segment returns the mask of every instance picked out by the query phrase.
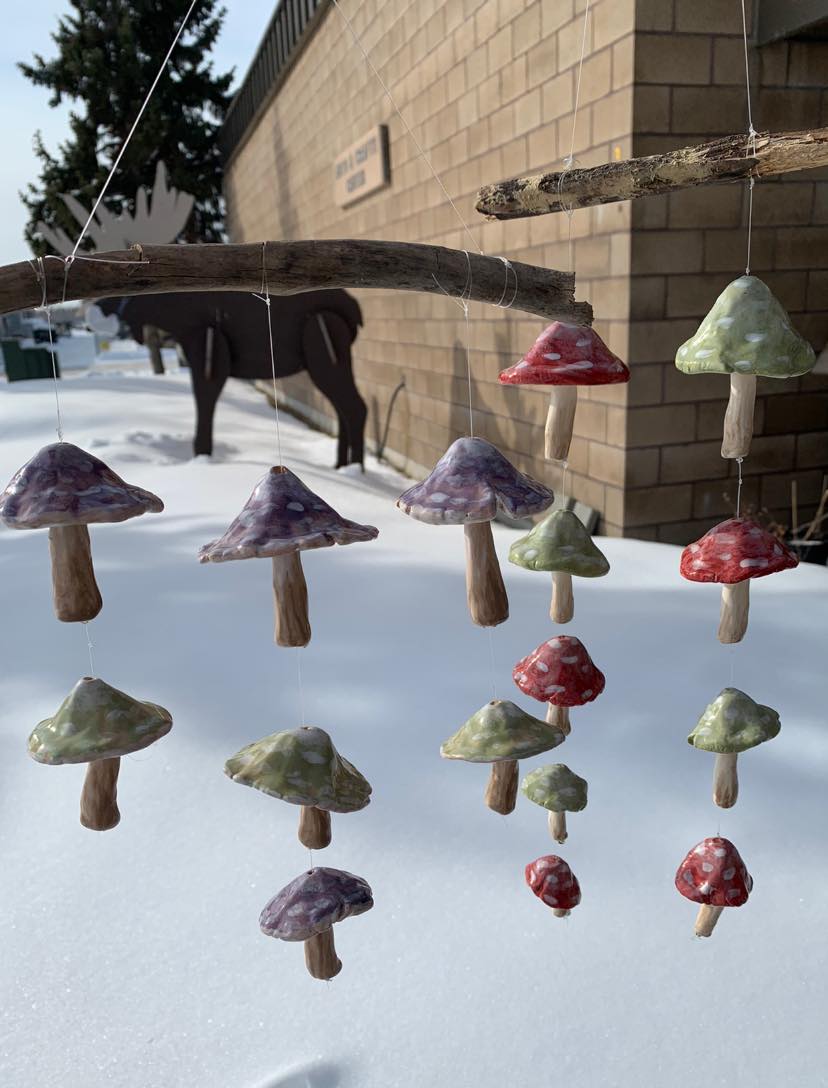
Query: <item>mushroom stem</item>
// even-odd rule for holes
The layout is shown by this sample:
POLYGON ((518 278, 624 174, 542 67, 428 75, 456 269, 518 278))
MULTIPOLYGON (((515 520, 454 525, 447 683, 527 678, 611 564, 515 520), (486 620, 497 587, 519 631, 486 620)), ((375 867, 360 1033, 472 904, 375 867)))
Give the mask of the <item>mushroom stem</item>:
POLYGON ((569 714, 569 708, 565 706, 556 706, 551 703, 547 703, 546 721, 566 735, 569 735, 571 731, 571 726, 569 714))
POLYGON ((724 908, 720 906, 714 906, 703 904, 700 908, 697 915, 695 923, 695 935, 699 937, 710 937, 724 908))
POLYGON ((329 812, 313 806, 301 806, 298 830, 299 841, 310 850, 323 849, 331 843, 331 821, 329 812))
POLYGON ((756 384, 756 378, 754 374, 732 373, 730 381, 730 395, 724 421, 721 457, 731 459, 743 458, 748 455, 752 441, 756 384))
POLYGON ((574 602, 571 575, 563 572, 553 572, 552 577, 553 586, 550 613, 551 619, 557 623, 567 623, 572 620, 574 613, 574 602))
POLYGON ((545 429, 545 459, 562 461, 567 459, 570 447, 578 394, 577 385, 557 385, 550 388, 550 402, 545 429))
POLYGON ((494 811, 506 816, 513 811, 515 807, 518 783, 518 762, 514 760, 503 760, 492 763, 490 775, 488 780, 484 797, 486 805, 494 811))
POLYGON ((49 542, 52 570, 53 601, 55 614, 61 622, 84 622, 94 619, 101 610, 103 601, 94 575, 89 532, 86 525, 53 526, 49 530, 49 542))
POLYGON ((310 642, 311 632, 308 615, 308 594, 299 551, 294 551, 286 554, 272 557, 273 588, 275 615, 275 628, 274 641, 279 645, 287 647, 304 647, 310 642))
POLYGON ((562 918, 569 916, 571 913, 571 911, 567 909, 553 909, 552 913, 555 917, 562 918))
POLYGON ((473 622, 479 626, 488 627, 496 626, 509 618, 509 608, 507 596, 494 546, 490 522, 466 523, 464 529, 466 548, 466 577, 468 606, 473 622))
POLYGON ((749 612, 749 593, 750 579, 732 584, 723 584, 722 589, 720 620, 718 632, 718 640, 724 644, 731 644, 740 642, 745 634, 748 624, 749 612))
POLYGON ((120 822, 120 814, 117 803, 117 783, 120 765, 120 757, 115 757, 96 760, 88 764, 80 802, 80 823, 91 830, 102 831, 114 828, 120 822))
POLYGON ((548 815, 548 824, 550 833, 552 837, 557 843, 562 844, 566 842, 568 837, 566 822, 566 815, 565 811, 558 812, 554 811, 550 811, 548 815))
POLYGON ((340 972, 342 965, 336 953, 332 927, 320 933, 314 935, 304 942, 305 960, 308 971, 315 979, 328 980, 334 977, 340 972))
POLYGON ((731 808, 736 803, 738 796, 737 753, 719 753, 716 757, 714 768, 713 787, 713 798, 716 805, 723 808, 731 808))

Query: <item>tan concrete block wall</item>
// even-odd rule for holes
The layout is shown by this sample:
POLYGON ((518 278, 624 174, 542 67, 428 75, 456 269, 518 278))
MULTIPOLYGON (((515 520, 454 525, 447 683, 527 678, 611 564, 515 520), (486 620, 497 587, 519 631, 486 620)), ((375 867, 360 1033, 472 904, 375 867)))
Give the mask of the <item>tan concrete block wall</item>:
MULTIPOLYGON (((726 377, 681 375, 672 364, 677 346, 693 332, 721 289, 745 269, 748 191, 741 185, 712 187, 639 201, 632 208, 629 354, 634 373, 627 423, 627 485, 623 517, 625 535, 685 543, 734 510, 736 489, 735 464, 721 459, 719 449, 728 385, 726 377)), ((747 128, 740 5, 707 0, 637 0, 635 64, 635 155, 654 153, 747 128)), ((754 195, 751 271, 763 278, 790 312, 795 326, 821 351, 828 336, 828 173, 821 170, 758 183, 754 195)), ((781 522, 790 524, 790 481, 797 479, 801 520, 814 511, 828 466, 828 378, 813 376, 785 381, 759 381, 753 448, 744 465, 743 510, 764 509, 781 522)), ((815 42, 783 42, 750 51, 755 128, 788 130, 828 124, 828 44, 815 42)))
MULTIPOLYGON (((545 266, 568 267, 568 221, 564 216, 508 223, 484 223, 472 208, 478 185, 517 173, 552 168, 569 153, 585 0, 341 0, 416 139, 428 153, 472 234, 468 238, 334 10, 329 11, 279 92, 230 163, 225 179, 232 239, 370 237, 470 247, 545 266), (392 187, 342 211, 332 201, 332 164, 337 153, 379 121, 389 124, 392 187)), ((357 292, 366 321, 355 351, 357 381, 369 407, 368 437, 384 427, 390 395, 401 378, 407 383, 391 417, 388 445, 414 471, 433 464, 452 440, 469 429, 463 315, 452 300, 429 296, 364 291, 357 292)), ((541 392, 500 387, 496 376, 535 340, 541 322, 512 311, 472 304, 469 325, 476 432, 494 441, 521 468, 557 486, 559 474, 541 458, 547 397, 541 392)), ((634 0, 599 0, 592 4, 574 150, 581 165, 592 165, 632 153, 634 0)), ((629 205, 582 210, 572 217, 572 248, 579 279, 578 296, 593 301, 598 331, 621 356, 627 355, 631 216, 629 205)), ((605 531, 621 533, 624 504, 627 388, 615 386, 585 392, 576 420, 568 478, 569 492, 605 513, 605 531)), ((328 405, 302 376, 283 382, 288 393, 334 420, 328 405)))

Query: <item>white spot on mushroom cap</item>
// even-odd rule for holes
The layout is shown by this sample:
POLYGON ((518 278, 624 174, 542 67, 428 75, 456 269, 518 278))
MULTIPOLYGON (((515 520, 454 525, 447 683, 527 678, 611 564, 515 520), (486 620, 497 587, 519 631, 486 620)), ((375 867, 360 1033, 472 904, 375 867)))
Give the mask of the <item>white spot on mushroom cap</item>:
POLYGON ((286 508, 295 511, 300 512, 304 512, 305 508, 300 502, 292 501, 286 504, 286 508))
POLYGON ((727 889, 726 896, 729 899, 733 899, 738 898, 741 893, 739 889, 735 888, 727 889))
POLYGON ((733 368, 740 370, 748 370, 752 369, 753 363, 749 360, 736 360, 733 364, 733 368))
POLYGON ((701 867, 704 872, 709 873, 714 871, 714 867, 711 863, 707 862, 703 862, 701 867))
POLYGON ((543 901, 549 905, 556 906, 558 901, 556 897, 550 894, 545 892, 542 897, 543 901))
POLYGON ((432 502, 438 504, 443 503, 447 501, 449 497, 444 493, 438 491, 433 493, 430 497, 432 502))
POLYGON ((565 691, 564 687, 560 685, 549 685, 543 689, 545 694, 554 694, 561 693, 565 691))
POLYGON ((722 878, 726 881, 732 880, 735 874, 735 867, 730 867, 724 870, 722 874, 722 878))
POLYGON ((582 692, 582 698, 586 698, 590 697, 593 693, 593 689, 589 688, 591 689, 587 689, 582 692))
POLYGON ((717 320, 716 324, 721 327, 725 328, 729 328, 735 323, 735 318, 726 316, 721 318, 717 320))
POLYGON ((536 661, 535 666, 540 672, 547 673, 549 670, 549 666, 542 661, 536 661))
POLYGON ((550 361, 554 361, 559 360, 562 356, 558 353, 551 352, 547 353, 544 353, 543 358, 550 361))
POLYGON ((696 351, 696 358, 706 358, 714 354, 714 349, 702 349, 696 351))
POLYGON ((561 662, 567 664, 577 664, 578 660, 578 656, 567 656, 561 658, 561 662))
POLYGON ((530 548, 525 550, 524 554, 524 558, 529 559, 534 559, 539 553, 538 549, 534 548, 530 548))
MULTIPOLYGON (((722 858, 726 856, 726 851, 723 847, 719 847, 714 849, 714 855, 717 857, 722 858)), ((703 852, 705 851, 700 851, 703 852)))
POLYGON ((739 566, 743 568, 760 568, 767 567, 769 563, 768 558, 759 558, 747 559, 741 559, 739 566))
POLYGON ((757 332, 750 332, 745 335, 745 341, 752 343, 757 343, 763 341, 766 337, 767 333, 757 332))
POLYGON ((687 883, 692 885, 694 881, 691 871, 689 869, 685 869, 682 874, 682 879, 687 883))

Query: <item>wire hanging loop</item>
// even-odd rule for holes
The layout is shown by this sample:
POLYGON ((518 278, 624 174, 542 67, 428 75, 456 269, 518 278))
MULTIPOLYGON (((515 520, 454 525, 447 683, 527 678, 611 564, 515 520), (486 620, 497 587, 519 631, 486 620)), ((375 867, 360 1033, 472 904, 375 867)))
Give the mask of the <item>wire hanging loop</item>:
POLYGON ((51 307, 47 300, 48 296, 48 291, 45 262, 43 257, 37 257, 37 267, 29 261, 35 273, 37 281, 41 288, 41 299, 40 308, 45 313, 47 322, 56 414, 56 430, 58 441, 64 442, 58 383, 57 360, 51 317, 51 307))
MULTIPOLYGON (((471 299, 472 285, 472 270, 469 252, 464 249, 467 267, 467 273, 465 282, 459 297, 452 295, 440 282, 436 274, 432 272, 432 277, 439 290, 460 307, 464 315, 465 325, 465 350, 468 390, 469 424, 470 437, 474 437, 474 430, 472 382, 470 359, 470 348, 469 303, 471 299)), ((504 285, 504 290, 501 297, 505 297, 506 285, 504 285)))
POLYGON ((280 417, 278 403, 278 393, 271 313, 271 302, 267 277, 266 258, 266 249, 267 241, 262 241, 262 279, 261 294, 252 293, 254 297, 265 304, 266 310, 268 333, 268 341, 270 356, 277 445, 279 465, 283 466, 283 460, 280 429, 280 417))
MULTIPOLYGON (((748 124, 747 137, 747 152, 752 159, 756 159, 756 144, 757 132, 754 126, 752 112, 747 24, 745 4, 745 0, 741 0, 741 11, 742 19, 747 115, 748 124)), ((750 275, 752 230, 753 204, 756 175, 752 172, 748 182, 748 213, 745 275, 750 275)))

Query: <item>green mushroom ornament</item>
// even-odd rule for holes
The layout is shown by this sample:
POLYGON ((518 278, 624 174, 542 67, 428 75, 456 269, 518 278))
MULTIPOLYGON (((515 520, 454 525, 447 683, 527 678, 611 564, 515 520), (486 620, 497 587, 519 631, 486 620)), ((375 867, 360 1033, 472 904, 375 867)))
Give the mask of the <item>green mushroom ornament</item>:
POLYGON ((306 725, 295 729, 274 733, 246 746, 225 762, 225 772, 232 780, 259 790, 268 795, 301 807, 298 831, 299 841, 311 850, 327 847, 331 840, 331 813, 349 813, 361 810, 369 804, 372 788, 360 772, 337 751, 328 733, 320 728, 306 725))
POLYGON ((694 335, 679 347, 675 360, 677 368, 687 374, 711 373, 730 374, 730 397, 725 417, 721 456, 730 459, 740 459, 748 455, 751 442, 757 376, 780 379, 802 375, 813 369, 816 361, 814 348, 792 327, 789 316, 764 282, 754 276, 744 275, 731 282, 720 295, 694 335))
POLYGON ((475 763, 491 763, 492 767, 484 796, 485 803, 490 809, 503 815, 511 813, 515 806, 518 782, 518 759, 531 757, 554 748, 565 741, 565 734, 555 727, 527 713, 511 701, 493 699, 478 711, 450 738, 441 746, 440 753, 443 758, 462 760, 475 763))
POLYGON ((28 747, 30 756, 39 762, 54 765, 88 763, 80 804, 80 821, 87 828, 100 831, 112 829, 121 821, 117 801, 117 785, 121 757, 149 746, 170 731, 173 719, 167 710, 155 704, 137 700, 97 678, 83 677, 75 686, 53 716, 40 722, 29 736, 28 747))
POLYGON ((737 755, 775 737, 781 729, 779 714, 770 707, 758 704, 742 691, 727 686, 706 709, 688 738, 688 742, 695 747, 716 754, 713 785, 713 800, 721 808, 730 808, 735 804, 738 796, 737 755))
POLYGON ((551 836, 559 844, 566 843, 568 836, 566 821, 566 812, 581 812, 587 805, 588 782, 575 774, 565 764, 549 764, 536 769, 528 774, 521 785, 521 792, 532 802, 548 810, 548 825, 551 836))
POLYGON ((555 623, 567 623, 574 617, 574 606, 572 576, 592 578, 606 575, 610 568, 607 559, 594 543, 585 527, 573 512, 565 510, 555 510, 539 521, 527 535, 514 542, 509 551, 509 561, 525 569, 552 573, 552 592, 550 616, 555 623))

